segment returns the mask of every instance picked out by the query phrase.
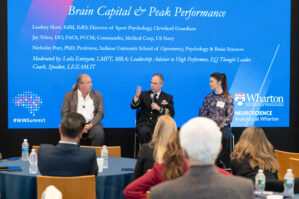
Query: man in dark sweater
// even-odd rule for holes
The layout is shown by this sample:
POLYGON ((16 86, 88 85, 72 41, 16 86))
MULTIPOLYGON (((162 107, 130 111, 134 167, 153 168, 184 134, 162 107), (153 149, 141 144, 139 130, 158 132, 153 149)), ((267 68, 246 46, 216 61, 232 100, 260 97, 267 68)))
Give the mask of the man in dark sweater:
POLYGON ((45 144, 41 145, 38 150, 38 166, 39 170, 42 175, 55 176, 70 176, 93 175, 97 175, 98 169, 96 157, 96 153, 94 149, 86 148, 82 148, 78 145, 81 135, 82 137, 83 129, 85 124, 85 120, 83 116, 77 113, 68 112, 63 115, 61 124, 59 127, 59 131, 61 138, 58 145, 54 146, 53 145, 45 144))

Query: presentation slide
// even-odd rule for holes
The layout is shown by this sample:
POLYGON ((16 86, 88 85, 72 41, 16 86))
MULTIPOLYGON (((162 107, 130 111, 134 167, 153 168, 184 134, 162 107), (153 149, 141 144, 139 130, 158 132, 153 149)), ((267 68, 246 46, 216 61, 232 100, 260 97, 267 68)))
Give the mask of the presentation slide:
POLYGON ((89 74, 92 79, 93 89, 102 93, 104 102, 104 118, 102 122, 105 128, 130 128, 135 127, 136 112, 129 106, 139 84, 143 91, 150 90, 150 84, 153 73, 161 73, 165 80, 162 90, 167 93, 173 95, 175 112, 174 118, 179 127, 191 118, 198 116, 204 97, 210 93, 209 78, 213 72, 225 73, 228 81, 228 91, 234 98, 234 116, 231 126, 236 127, 258 126, 263 127, 289 127, 290 65, 290 36, 291 0, 256 1, 190 0, 189 1, 175 0, 39 0, 18 1, 7 0, 8 26, 8 128, 58 128, 61 118, 61 106, 65 93, 71 90, 78 76, 83 73, 89 74))

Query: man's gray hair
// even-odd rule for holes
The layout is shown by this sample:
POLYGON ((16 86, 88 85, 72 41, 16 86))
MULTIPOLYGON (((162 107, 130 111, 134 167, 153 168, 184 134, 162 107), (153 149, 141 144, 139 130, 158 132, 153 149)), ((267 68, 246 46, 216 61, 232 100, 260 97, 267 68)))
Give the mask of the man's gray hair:
POLYGON ((155 73, 152 77, 156 76, 159 77, 159 78, 162 84, 163 82, 164 84, 164 79, 163 75, 159 73, 155 73))
POLYGON ((214 121, 208 118, 202 117, 197 117, 190 120, 181 127, 180 134, 180 143, 182 148, 184 148, 190 160, 194 160, 201 164, 214 164, 220 149, 222 134, 217 125, 214 121))

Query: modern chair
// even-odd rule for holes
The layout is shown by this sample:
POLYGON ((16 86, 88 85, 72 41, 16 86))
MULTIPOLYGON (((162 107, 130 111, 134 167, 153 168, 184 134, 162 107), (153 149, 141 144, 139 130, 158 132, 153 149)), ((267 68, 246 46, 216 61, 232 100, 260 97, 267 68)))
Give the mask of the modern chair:
POLYGON ((299 159, 293 158, 289 158, 290 160, 290 168, 292 169, 292 173, 293 173, 295 178, 298 177, 299 177, 299 159))
POLYGON ((283 180, 287 169, 290 168, 290 158, 298 158, 299 160, 299 153, 286 152, 286 151, 275 150, 276 157, 279 164, 280 170, 279 168, 278 176, 279 180, 283 180))
POLYGON ((80 139, 80 145, 90 146, 91 144, 91 139, 88 138, 86 133, 83 133, 81 138, 80 139))
POLYGON ((40 199, 44 190, 50 185, 54 185, 58 190, 62 192, 63 198, 68 199, 68 198, 75 199, 96 199, 96 195, 95 176, 93 175, 87 175, 89 176, 68 177, 64 177, 42 176, 37 176, 37 198, 40 199))
MULTIPOLYGON (((110 157, 121 157, 121 147, 119 146, 107 146, 107 147, 109 154, 110 157)), ((95 149, 96 153, 97 156, 101 156, 101 153, 102 147, 90 146, 81 146, 79 147, 91 148, 95 149)), ((33 145, 32 148, 33 150, 34 148, 36 152, 37 152, 39 148, 39 146, 35 145, 33 145)))
POLYGON ((134 137, 134 158, 138 158, 137 157, 138 152, 141 147, 141 145, 138 141, 138 137, 137 130, 136 131, 137 124, 141 117, 141 107, 138 107, 136 110, 135 128, 134 137))
POLYGON ((229 142, 230 152, 231 154, 234 150, 235 142, 234 138, 234 134, 232 133, 231 132, 229 142))
POLYGON ((230 163, 231 162, 230 155, 234 150, 235 143, 234 138, 234 133, 233 135, 232 131, 230 126, 230 131, 229 138, 227 140, 227 144, 224 144, 222 145, 227 147, 223 148, 221 153, 218 157, 216 163, 217 166, 230 172, 231 172, 230 163))
POLYGON ((295 178, 295 184, 294 189, 294 193, 297 194, 299 193, 299 178, 295 178))
MULTIPOLYGON (((121 147, 119 146, 107 146, 108 151, 109 155, 109 157, 121 157, 121 147)), ((79 147, 87 148, 91 148, 95 149, 96 153, 97 156, 101 156, 101 151, 103 147, 91 146, 81 146, 79 147)))
POLYGON ((146 198, 149 199, 150 199, 150 191, 147 191, 146 194, 146 198))
POLYGON ((34 146, 33 144, 32 149, 35 149, 36 154, 39 148, 39 146, 35 145, 34 146))

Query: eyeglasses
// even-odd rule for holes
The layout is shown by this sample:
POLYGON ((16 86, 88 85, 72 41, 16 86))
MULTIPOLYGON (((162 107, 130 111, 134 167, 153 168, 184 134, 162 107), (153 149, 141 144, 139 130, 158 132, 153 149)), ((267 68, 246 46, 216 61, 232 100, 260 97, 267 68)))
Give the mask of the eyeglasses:
POLYGON ((158 82, 152 82, 151 80, 151 84, 156 85, 160 85, 162 83, 158 82))
POLYGON ((80 82, 80 84, 91 84, 91 81, 87 81, 89 82, 80 82))

